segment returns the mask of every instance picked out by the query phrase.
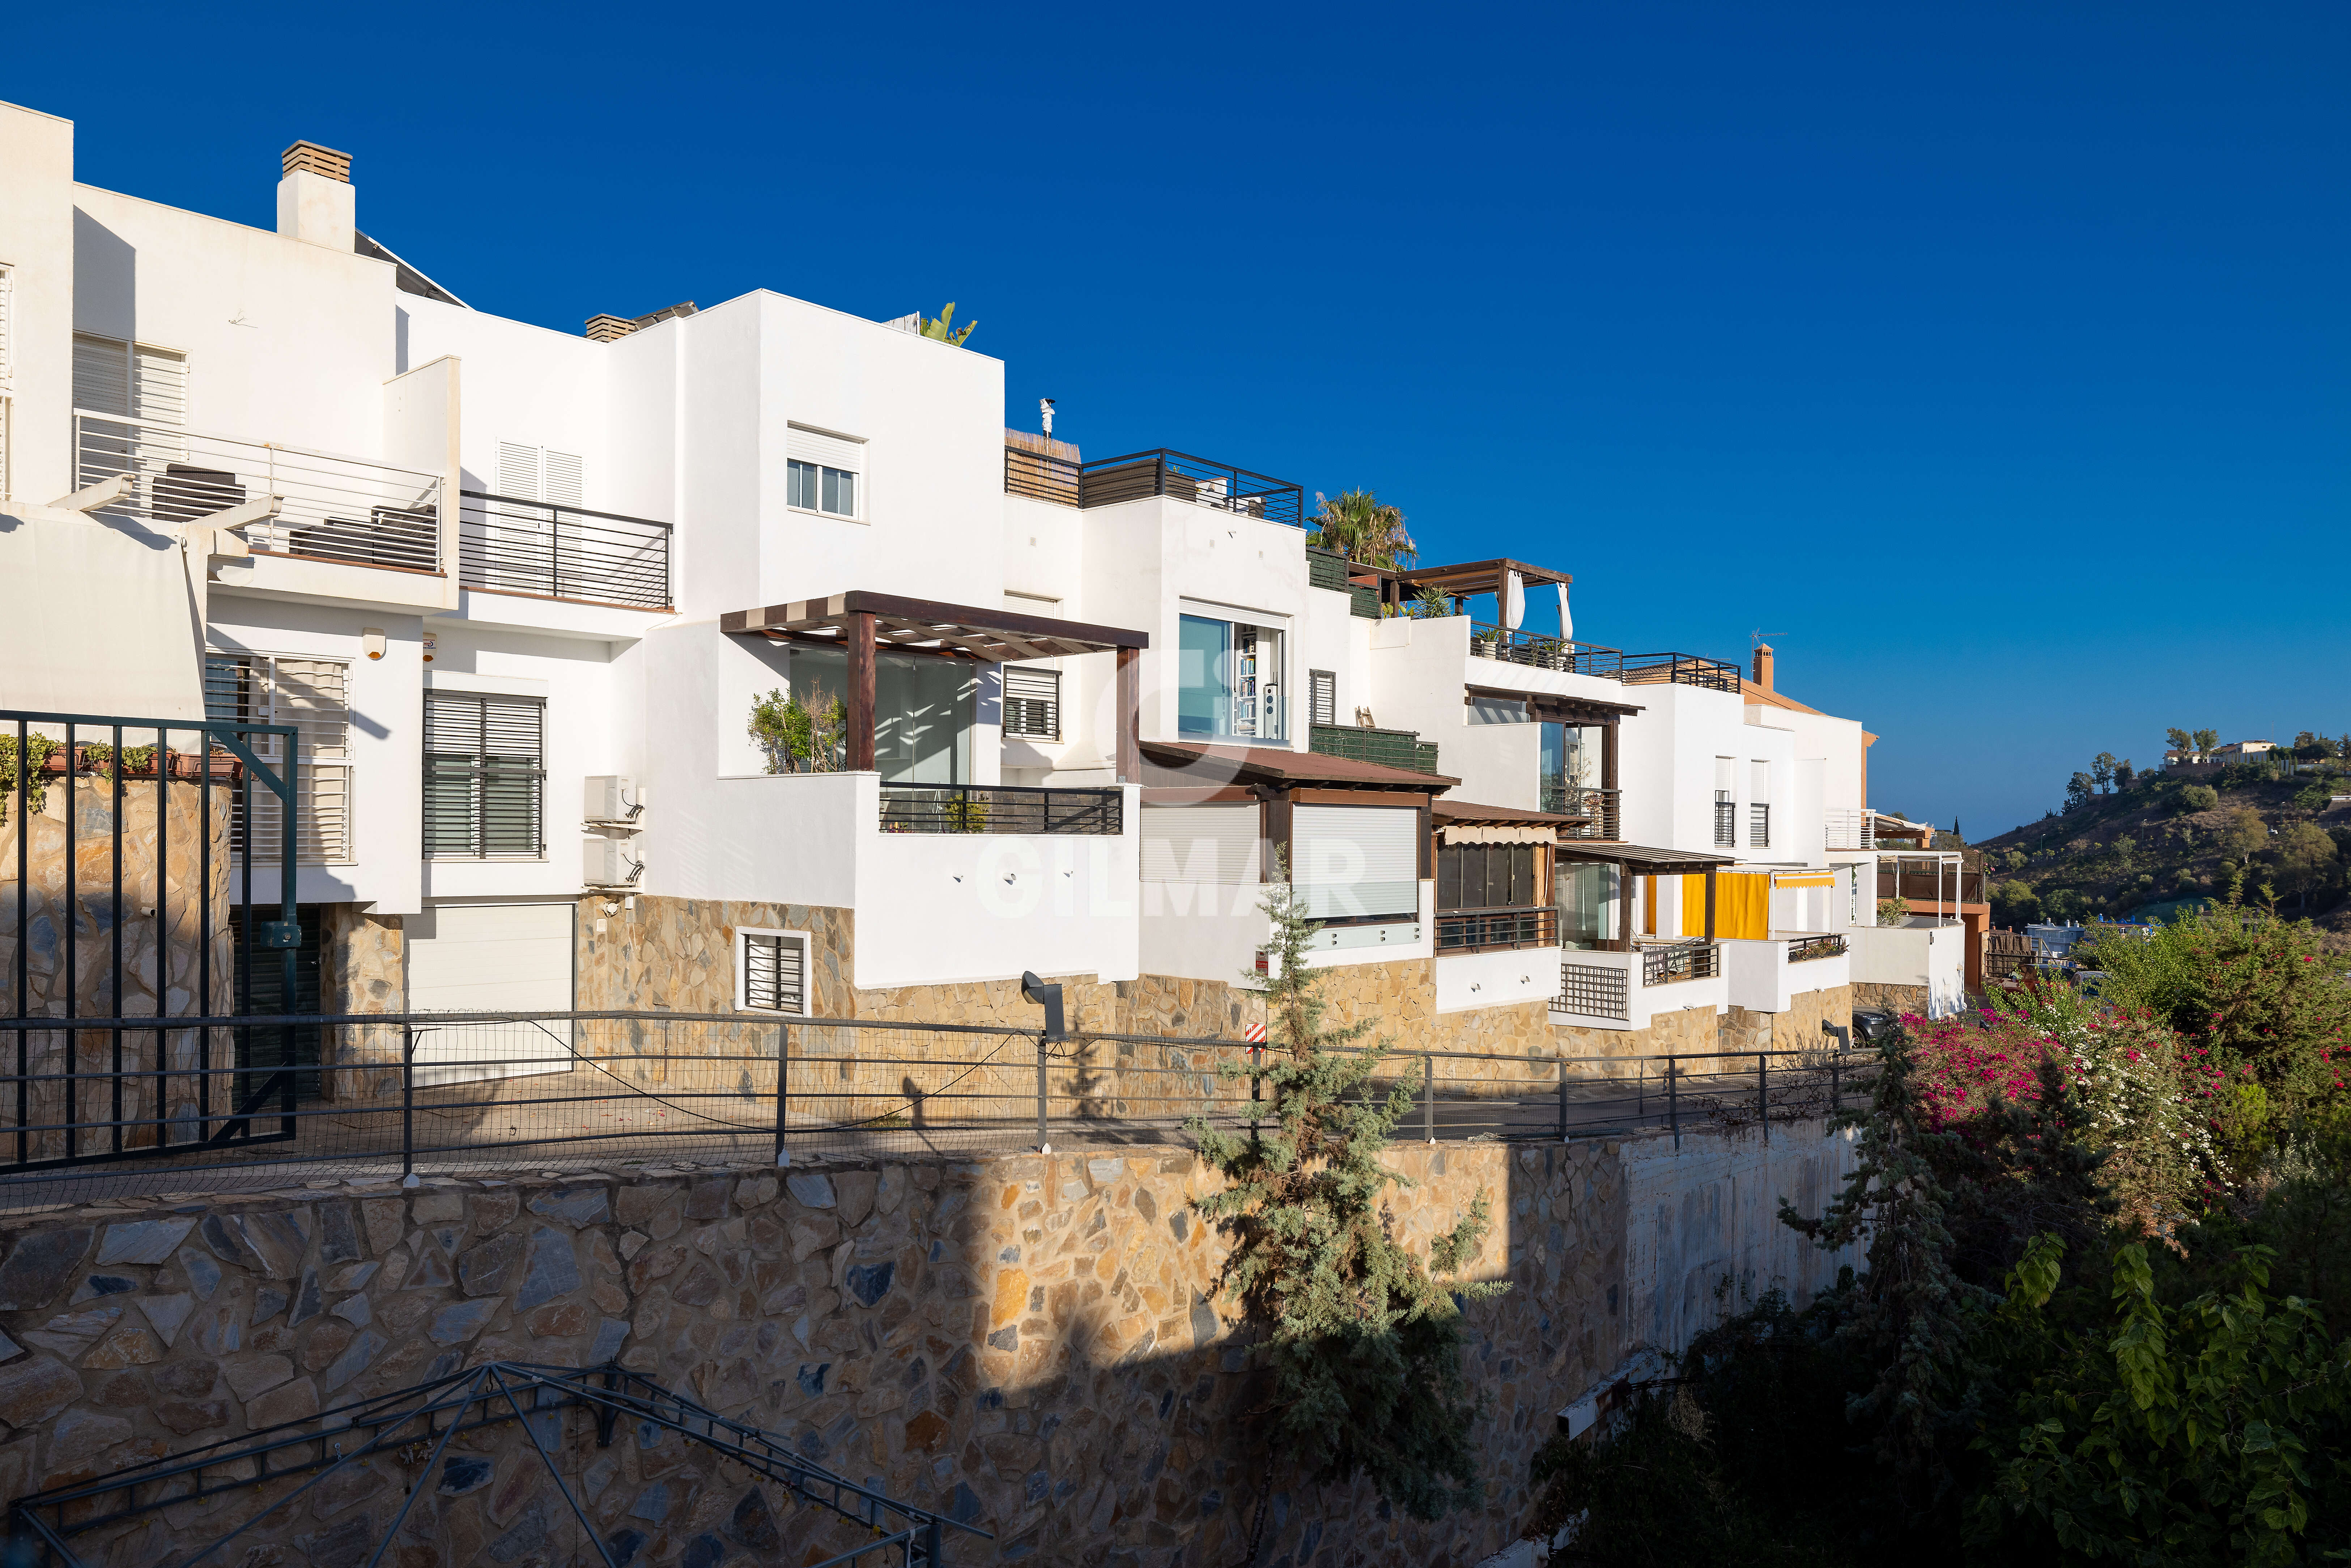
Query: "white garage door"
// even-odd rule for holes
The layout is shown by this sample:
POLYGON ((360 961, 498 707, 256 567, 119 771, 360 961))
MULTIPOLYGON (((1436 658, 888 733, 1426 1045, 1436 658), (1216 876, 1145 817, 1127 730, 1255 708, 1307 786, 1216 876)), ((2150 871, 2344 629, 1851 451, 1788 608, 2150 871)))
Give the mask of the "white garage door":
MULTIPOLYGON (((503 904, 442 904, 404 918, 408 1007, 411 1011, 569 1011, 573 1006, 573 905, 568 903, 503 904)), ((416 1082, 421 1086, 569 1069, 571 1026, 563 1019, 499 1024, 418 1026, 416 1082)))

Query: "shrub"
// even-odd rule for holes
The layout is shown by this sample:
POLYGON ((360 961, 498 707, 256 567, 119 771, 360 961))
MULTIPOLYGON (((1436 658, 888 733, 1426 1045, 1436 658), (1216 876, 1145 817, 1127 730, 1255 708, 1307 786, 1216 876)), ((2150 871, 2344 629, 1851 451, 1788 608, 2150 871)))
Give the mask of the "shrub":
POLYGON ((2175 796, 2176 809, 2182 812, 2193 812, 2210 810, 2218 806, 2219 791, 2209 785, 2190 784, 2181 788, 2175 796))
POLYGON ((1910 915, 1910 908, 1907 900, 1898 896, 1879 900, 1876 911, 1876 924, 1880 926, 1899 926, 1906 924, 1910 915))

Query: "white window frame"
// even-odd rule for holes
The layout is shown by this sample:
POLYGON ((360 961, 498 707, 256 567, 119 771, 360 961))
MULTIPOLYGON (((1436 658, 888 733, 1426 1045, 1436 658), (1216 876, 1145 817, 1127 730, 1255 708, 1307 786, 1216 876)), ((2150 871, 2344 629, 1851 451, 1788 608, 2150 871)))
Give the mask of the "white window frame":
POLYGON ((787 510, 839 521, 866 523, 871 513, 871 477, 867 439, 798 422, 787 423, 787 510), (827 471, 845 475, 853 480, 853 506, 848 512, 823 508, 823 476, 827 471), (812 472, 816 505, 803 507, 794 497, 793 465, 808 466, 812 472), (828 455, 839 460, 829 463, 828 455))
POLYGON ((1064 740, 1063 723, 1062 671, 1048 666, 1009 664, 1000 666, 999 708, 1000 718, 1009 718, 1011 703, 1043 701, 1050 703, 1050 727, 1043 731, 1013 728, 1008 722, 999 725, 1005 738, 1056 744, 1064 740), (1016 696, 1012 690, 1016 674, 1026 680, 1050 684, 1051 696, 1042 699, 1032 696, 1016 696))
MULTIPOLYGON (((298 733, 298 781, 297 866, 356 864, 357 770, 351 737, 353 709, 350 692, 353 660, 343 655, 208 646, 203 653, 208 717, 214 695, 211 666, 214 660, 246 666, 246 690, 252 705, 247 722, 290 725, 304 731, 302 711, 290 704, 280 713, 285 690, 278 669, 281 661, 335 666, 341 671, 340 738, 316 733, 298 733), (331 837, 321 827, 329 803, 338 800, 331 837)), ((275 793, 250 784, 241 787, 253 791, 254 864, 278 865, 279 831, 275 793)), ((266 764, 282 760, 284 737, 262 736, 251 737, 256 755, 266 764)), ((229 831, 233 841, 236 831, 234 820, 229 831)))
POLYGON ((735 1009, 765 1017, 805 1018, 813 1017, 813 936, 808 931, 751 926, 737 927, 734 936, 735 1009), (756 1006, 749 999, 749 939, 755 937, 775 938, 799 944, 801 968, 800 1008, 796 1011, 756 1006))

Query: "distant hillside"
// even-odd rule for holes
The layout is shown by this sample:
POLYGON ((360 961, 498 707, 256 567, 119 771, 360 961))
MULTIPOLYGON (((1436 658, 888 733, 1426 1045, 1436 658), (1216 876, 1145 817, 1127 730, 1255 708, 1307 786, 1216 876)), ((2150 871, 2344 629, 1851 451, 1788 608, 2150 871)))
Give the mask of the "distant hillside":
POLYGON ((2172 772, 2141 775, 2109 791, 2077 795, 2070 809, 1970 847, 1970 862, 1980 860, 1996 925, 2020 925, 2032 919, 2160 915, 2199 899, 2236 896, 2293 917, 2307 916, 2351 950, 2351 810, 2328 810, 2329 794, 2351 791, 2351 777, 2343 773, 2288 775, 2283 765, 2253 761, 2185 776, 2172 772))

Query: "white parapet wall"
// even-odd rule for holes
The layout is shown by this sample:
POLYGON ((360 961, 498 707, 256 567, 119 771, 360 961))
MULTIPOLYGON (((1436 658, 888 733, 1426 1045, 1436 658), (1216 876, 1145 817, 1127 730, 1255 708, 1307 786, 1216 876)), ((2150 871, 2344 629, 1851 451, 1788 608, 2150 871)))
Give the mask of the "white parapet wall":
POLYGON ((1556 946, 1457 954, 1437 954, 1434 964, 1437 1011, 1443 1013, 1549 999, 1560 992, 1562 953, 1556 946))
POLYGON ((1929 1018, 1949 1017, 1965 1008, 1965 928, 1958 925, 1906 925, 1887 927, 1855 927, 1844 933, 1848 941, 1852 982, 1923 988, 1929 1018))

